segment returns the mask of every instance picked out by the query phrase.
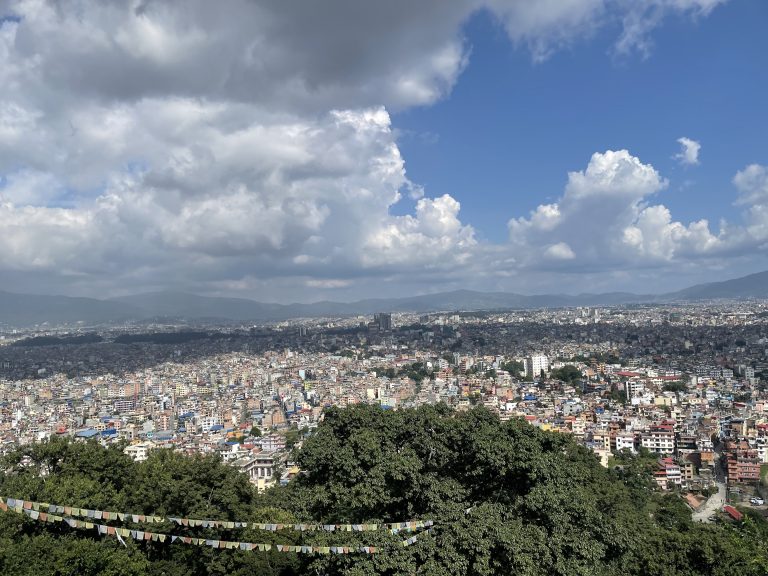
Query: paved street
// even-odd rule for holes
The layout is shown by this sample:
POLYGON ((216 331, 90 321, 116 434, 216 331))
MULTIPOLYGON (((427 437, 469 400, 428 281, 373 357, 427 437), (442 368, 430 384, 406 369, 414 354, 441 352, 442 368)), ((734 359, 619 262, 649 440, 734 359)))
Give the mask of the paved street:
POLYGON ((702 505, 700 509, 692 514, 692 517, 695 522, 701 522, 708 523, 712 521, 714 514, 724 506, 726 502, 726 479, 721 466, 721 446, 715 446, 715 459, 714 474, 718 492, 709 497, 707 501, 702 505))
POLYGON ((693 513, 692 517, 695 522, 710 522, 713 515, 725 505, 726 491, 726 487, 725 483, 717 481, 718 493, 714 494, 703 504, 699 510, 693 513))

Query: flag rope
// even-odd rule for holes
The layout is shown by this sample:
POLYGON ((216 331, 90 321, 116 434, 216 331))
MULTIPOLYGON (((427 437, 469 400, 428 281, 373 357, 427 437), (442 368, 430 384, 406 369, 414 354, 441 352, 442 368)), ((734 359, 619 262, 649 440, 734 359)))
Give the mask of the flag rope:
POLYGON ((45 509, 49 513, 98 520, 108 520, 129 521, 136 523, 158 524, 168 522, 187 527, 220 528, 230 529, 249 528, 268 531, 290 530, 304 532, 318 531, 333 532, 337 531, 350 532, 361 532, 386 530, 393 534, 401 532, 416 532, 434 525, 433 520, 411 520, 402 522, 386 523, 330 524, 306 523, 281 523, 273 522, 261 523, 187 518, 146 514, 136 514, 97 510, 10 498, 0 497, 0 501, 7 502, 8 506, 13 508, 20 506, 24 509, 38 511, 45 509))
MULTIPOLYGON (((367 554, 375 554, 381 552, 381 546, 323 546, 256 543, 192 537, 116 527, 78 519, 67 515, 61 515, 51 512, 50 504, 47 508, 49 512, 40 511, 40 503, 0 497, 0 510, 17 512, 35 521, 50 523, 64 523, 75 529, 95 530, 101 535, 115 537, 123 543, 122 538, 129 537, 138 541, 148 541, 166 543, 178 543, 197 546, 207 546, 219 549, 236 549, 250 551, 271 551, 312 554, 347 554, 357 552, 367 554), (36 510, 34 504, 38 504, 36 510)), ((435 527, 431 521, 429 527, 423 532, 400 542, 403 547, 412 546, 422 535, 432 533, 435 527)))

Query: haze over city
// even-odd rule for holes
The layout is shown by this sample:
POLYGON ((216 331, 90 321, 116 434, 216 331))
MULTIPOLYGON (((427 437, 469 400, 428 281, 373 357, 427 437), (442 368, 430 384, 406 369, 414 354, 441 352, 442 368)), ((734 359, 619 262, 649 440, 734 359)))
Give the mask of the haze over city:
POLYGON ((0 289, 13 292, 109 297, 166 289, 286 303, 412 295, 457 289, 508 291, 525 294, 627 291, 655 294, 765 270, 768 230, 768 159, 765 146, 768 40, 763 31, 768 9, 763 2, 699 0, 524 2, 467 0, 459 2, 244 2, 67 2, 3 1, 0 10, 0 289))

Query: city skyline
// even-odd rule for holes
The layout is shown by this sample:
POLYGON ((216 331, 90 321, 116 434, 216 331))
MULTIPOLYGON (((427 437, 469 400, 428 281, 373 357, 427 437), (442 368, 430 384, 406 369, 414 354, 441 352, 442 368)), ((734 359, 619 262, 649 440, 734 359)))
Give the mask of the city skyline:
POLYGON ((658 293, 768 270, 768 158, 764 149, 767 43, 759 28, 768 12, 762 3, 712 0, 540 2, 480 1, 392 3, 364 7, 337 0, 313 9, 303 5, 235 2, 216 9, 201 1, 189 4, 138 2, 117 6, 88 2, 52 4, 20 1, 0 2, 0 80, 6 88, 0 104, 0 291, 105 297, 166 289, 279 302, 343 301, 464 289, 532 294, 625 291, 658 293))

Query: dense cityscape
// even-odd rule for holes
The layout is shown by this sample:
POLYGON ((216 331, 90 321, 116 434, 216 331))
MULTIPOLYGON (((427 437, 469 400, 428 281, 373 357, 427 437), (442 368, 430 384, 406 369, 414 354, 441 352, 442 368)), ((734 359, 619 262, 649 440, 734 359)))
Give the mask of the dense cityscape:
POLYGON ((381 313, 371 317, 300 320, 269 325, 218 328, 143 324, 102 329, 39 327, 33 330, 5 330, 0 339, 0 430, 3 452, 56 436, 125 444, 124 452, 140 462, 153 450, 219 454, 224 461, 244 472, 259 490, 290 481, 300 471, 291 459, 292 449, 316 428, 326 407, 369 403, 388 411, 442 402, 459 411, 481 404, 504 420, 520 418, 541 429, 571 435, 593 451, 603 466, 615 465, 623 450, 656 458, 654 478, 660 489, 679 492, 704 521, 729 501, 759 506, 763 503, 760 480, 768 465, 768 303, 757 301, 738 302, 489 312, 458 312, 423 315, 381 313))

